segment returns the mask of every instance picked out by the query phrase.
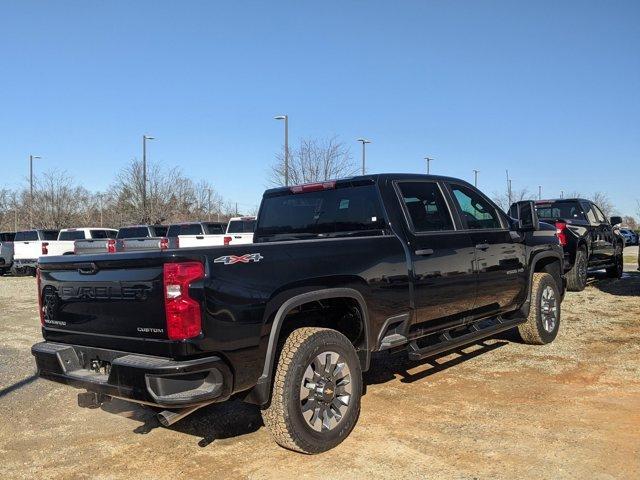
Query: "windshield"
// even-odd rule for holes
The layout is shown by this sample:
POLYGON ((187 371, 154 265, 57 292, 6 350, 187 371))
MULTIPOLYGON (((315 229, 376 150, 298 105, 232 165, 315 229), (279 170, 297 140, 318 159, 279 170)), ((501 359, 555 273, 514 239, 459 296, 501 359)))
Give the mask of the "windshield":
POLYGON ((66 241, 79 240, 85 239, 85 235, 84 231, 62 231, 64 232, 60 232, 58 240, 62 241, 66 241))
POLYGON ((228 226, 227 233, 253 233, 255 229, 256 224, 256 220, 250 219, 252 220, 234 220, 230 221, 228 226))
POLYGON ((255 242, 351 235, 349 234, 361 235, 382 234, 385 226, 382 209, 377 193, 375 185, 362 185, 353 187, 332 189, 298 194, 287 194, 264 198, 255 235, 255 242))
POLYGON ((536 210, 539 218, 544 219, 568 219, 587 220, 579 203, 575 201, 556 201, 549 203, 536 203, 536 210))

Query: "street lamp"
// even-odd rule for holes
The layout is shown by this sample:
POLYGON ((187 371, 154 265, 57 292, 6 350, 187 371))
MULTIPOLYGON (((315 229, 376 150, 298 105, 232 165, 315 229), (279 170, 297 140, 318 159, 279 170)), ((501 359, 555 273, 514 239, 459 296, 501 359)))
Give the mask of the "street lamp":
POLYGON ((538 200, 541 200, 541 194, 542 188, 540 184, 538 187, 538 200))
POLYGON ((479 170, 475 170, 475 169, 473 170, 474 174, 474 185, 477 189, 477 183, 479 170))
POLYGON ((289 159, 288 136, 288 115, 280 115, 273 118, 279 120, 284 120, 285 128, 285 135, 284 139, 285 143, 284 164, 285 170, 284 174, 285 178, 285 186, 289 186, 289 159))
POLYGON ((365 172, 365 145, 371 143, 373 143, 372 142, 364 138, 359 138, 357 141, 362 143, 362 173, 364 176, 365 172))
POLYGON ((430 162, 434 160, 433 158, 428 157, 424 157, 427 163, 427 174, 430 174, 430 162))
POLYGON ((147 201, 146 200, 146 190, 147 178, 146 155, 146 144, 147 140, 153 140, 156 138, 145 134, 143 137, 143 216, 145 217, 145 221, 147 221, 146 216, 147 212, 146 205, 147 201))
POLYGON ((42 158, 41 156, 33 155, 29 155, 30 165, 30 190, 29 211, 30 223, 30 227, 33 227, 33 220, 32 216, 33 204, 33 160, 42 158))

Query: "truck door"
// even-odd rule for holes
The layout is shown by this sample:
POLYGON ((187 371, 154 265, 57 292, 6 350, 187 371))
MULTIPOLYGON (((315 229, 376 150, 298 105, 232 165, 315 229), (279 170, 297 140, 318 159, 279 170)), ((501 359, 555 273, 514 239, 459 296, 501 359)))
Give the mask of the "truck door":
POLYGON ((474 312, 479 315, 494 314, 510 310, 518 306, 526 295, 527 277, 525 266, 525 247, 516 233, 511 231, 506 217, 498 211, 497 207, 476 189, 461 184, 449 183, 450 192, 459 211, 464 228, 468 231, 475 249, 475 267, 478 283, 474 312))
POLYGON ((595 204, 591 204, 597 220, 598 225, 597 229, 600 240, 599 250, 600 257, 603 263, 612 264, 615 253, 615 247, 613 227, 599 208, 595 204))
POLYGON ((412 266, 412 279, 416 312, 416 323, 431 322, 425 328, 460 323, 473 307, 476 293, 476 276, 473 269, 474 250, 470 235, 456 230, 452 215, 440 185, 434 181, 411 181, 396 181, 396 190, 400 197, 407 223, 406 228, 412 266))

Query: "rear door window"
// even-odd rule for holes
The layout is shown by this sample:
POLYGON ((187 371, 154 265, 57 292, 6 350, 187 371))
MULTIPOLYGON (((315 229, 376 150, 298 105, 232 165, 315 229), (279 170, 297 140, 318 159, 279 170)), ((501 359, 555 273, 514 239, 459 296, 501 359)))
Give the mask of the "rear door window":
POLYGON ((496 209, 485 199, 477 192, 464 186, 452 184, 451 190, 460 210, 463 221, 468 229, 499 229, 503 228, 496 209))
POLYGON ((400 182, 398 186, 400 190, 406 211, 411 221, 412 227, 415 232, 425 232, 449 230, 454 230, 452 219, 444 198, 440 189, 435 182, 400 182))

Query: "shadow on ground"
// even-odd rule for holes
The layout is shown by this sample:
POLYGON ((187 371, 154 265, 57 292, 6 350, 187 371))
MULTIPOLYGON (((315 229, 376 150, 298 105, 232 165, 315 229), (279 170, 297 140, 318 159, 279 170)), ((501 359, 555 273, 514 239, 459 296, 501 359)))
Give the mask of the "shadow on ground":
POLYGON ((604 272, 597 272, 591 277, 589 279, 587 284, 601 290, 602 292, 618 296, 640 296, 640 272, 636 271, 625 271, 621 279, 614 279, 608 278, 604 272))

